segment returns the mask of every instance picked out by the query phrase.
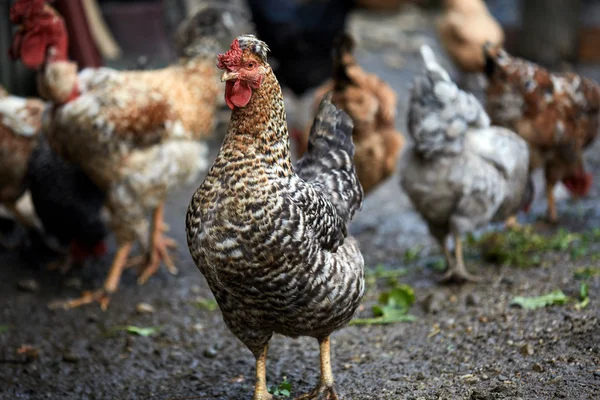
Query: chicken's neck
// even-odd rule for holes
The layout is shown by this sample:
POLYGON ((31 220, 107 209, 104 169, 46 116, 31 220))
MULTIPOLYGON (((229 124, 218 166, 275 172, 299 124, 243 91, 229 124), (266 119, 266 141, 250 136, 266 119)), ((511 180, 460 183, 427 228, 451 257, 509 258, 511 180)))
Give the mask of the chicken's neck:
POLYGON ((281 88, 273 72, 269 71, 266 75, 260 88, 253 91, 250 101, 245 107, 236 107, 232 112, 228 131, 221 149, 221 154, 240 152, 247 157, 255 157, 268 166, 276 168, 285 174, 291 174, 293 170, 291 160, 289 141, 289 137, 281 88))

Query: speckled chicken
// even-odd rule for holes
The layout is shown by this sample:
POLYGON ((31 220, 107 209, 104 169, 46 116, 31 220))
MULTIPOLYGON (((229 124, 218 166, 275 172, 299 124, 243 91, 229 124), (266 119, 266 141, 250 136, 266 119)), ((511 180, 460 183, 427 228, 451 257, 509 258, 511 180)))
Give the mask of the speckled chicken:
POLYGON ((484 49, 486 60, 486 73, 489 79, 486 108, 494 124, 504 126, 516 132, 528 142, 531 154, 530 165, 531 170, 543 167, 545 175, 548 218, 550 222, 556 222, 558 217, 554 195, 554 187, 561 180, 574 197, 586 196, 592 184, 592 175, 584 171, 583 150, 592 143, 598 132, 600 108, 600 87, 592 81, 572 73, 556 75, 533 63, 511 56, 499 46, 487 45, 484 49))
POLYGON ((424 45, 421 49, 427 73, 416 77, 411 92, 408 120, 409 132, 414 140, 414 146, 405 155, 401 175, 401 184, 415 207, 426 221, 430 231, 443 249, 448 265, 445 279, 458 281, 477 280, 467 270, 464 263, 461 241, 461 236, 484 226, 490 222, 503 220, 531 202, 533 193, 528 174, 529 153, 526 142, 517 135, 506 128, 491 126, 489 118, 481 105, 474 96, 458 89, 444 69, 437 63, 432 50, 424 45), (447 247, 447 238, 450 233, 455 239, 455 253, 453 259, 447 247))
POLYGON ((205 40, 194 40, 192 52, 182 57, 178 63, 157 71, 118 71, 107 68, 86 69, 77 74, 76 65, 67 59, 68 38, 62 18, 48 5, 38 0, 18 0, 11 9, 11 21, 21 27, 14 38, 12 52, 28 67, 38 69, 38 87, 42 96, 54 102, 55 106, 46 116, 45 124, 49 143, 57 153, 80 168, 106 196, 106 204, 110 212, 110 225, 116 236, 118 249, 102 289, 85 293, 81 298, 66 302, 65 308, 97 301, 106 309, 111 294, 116 290, 133 245, 138 240, 149 255, 142 266, 138 282, 143 283, 157 271, 162 260, 172 274, 177 271, 167 250, 176 243, 164 235, 163 210, 166 197, 171 189, 196 178, 197 174, 207 166, 207 145, 199 140, 212 134, 218 89, 218 72, 213 58, 221 39, 231 40, 230 20, 224 20, 222 9, 204 8, 193 27, 205 40), (149 211, 154 213, 150 227, 146 215, 149 211))
POLYGON ((45 106, 41 100, 32 98, 24 98, 10 95, 0 86, 0 203, 10 210, 18 221, 27 226, 32 226, 33 222, 19 212, 15 204, 27 189, 26 175, 28 162, 32 152, 36 145, 40 134, 42 112, 45 106))
POLYGON ((288 131, 281 89, 267 60, 267 45, 250 34, 235 39, 227 53, 218 56, 219 68, 224 70, 222 80, 226 81, 225 100, 233 110, 228 131, 216 160, 190 202, 186 222, 188 245, 194 261, 207 280, 230 330, 248 347, 256 358, 256 380, 254 400, 272 399, 266 387, 266 360, 268 343, 274 332, 293 337, 310 336, 319 340, 321 353, 321 380, 316 389, 301 399, 318 398, 337 399, 330 364, 330 334, 348 323, 356 311, 364 292, 363 259, 355 239, 348 236, 347 226, 362 203, 363 193, 353 166, 352 122, 349 116, 332 104, 329 96, 323 99, 310 135, 308 151, 294 168, 291 162, 288 131))
MULTIPOLYGON (((393 174, 396 169, 397 161, 404 146, 404 139, 401 133, 395 129, 395 123, 397 100, 396 94, 387 83, 383 81, 376 75, 365 72, 356 61, 353 55, 355 44, 353 38, 346 34, 340 34, 334 43, 333 62, 333 79, 320 87, 315 94, 315 113, 323 96, 327 92, 332 91, 332 102, 351 116, 354 122, 353 139, 356 148, 354 159, 356 171, 365 194, 371 191, 393 174)), ((307 129, 302 137, 297 138, 297 154, 299 158, 307 149, 309 129, 307 129)))

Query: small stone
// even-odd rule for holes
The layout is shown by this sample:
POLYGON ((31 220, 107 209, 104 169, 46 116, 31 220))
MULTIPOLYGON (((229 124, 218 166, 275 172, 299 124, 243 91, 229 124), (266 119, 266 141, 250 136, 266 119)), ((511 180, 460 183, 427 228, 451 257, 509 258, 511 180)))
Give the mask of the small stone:
POLYGON ((425 299, 422 304, 423 310, 427 313, 435 314, 442 310, 442 305, 445 300, 443 294, 435 292, 428 295, 425 299))
POLYGON ((534 354, 534 350, 532 345, 528 343, 528 344, 523 345, 520 349, 521 354, 525 356, 530 356, 534 354))
POLYGON ((75 363, 79 361, 81 358, 81 356, 77 353, 72 351, 68 351, 63 354, 63 360, 67 362, 75 363))
POLYGON ((425 380, 425 376, 422 372, 418 372, 415 377, 416 380, 419 381, 425 380))
POLYGON ((473 293, 468 293, 465 299, 466 306, 477 306, 480 302, 479 296, 473 293))
POLYGON ((193 325, 193 330, 197 332, 200 332, 204 330, 204 325, 200 323, 197 323, 193 325))
POLYGON ((498 381, 499 380, 502 382, 509 380, 509 378, 503 375, 499 375, 498 377, 498 381))
POLYGON ((68 288, 76 290, 81 290, 82 286, 82 280, 76 277, 72 277, 64 281, 63 285, 67 288, 68 288))
POLYGON ((218 354, 218 350, 213 346, 210 347, 204 350, 203 355, 208 358, 215 358, 218 354))
POLYGON ((600 370, 596 370, 595 372, 594 370, 594 376, 599 377, 600 377, 600 370))
POLYGON ((540 364, 538 363, 534 363, 532 367, 533 371, 538 372, 542 372, 544 371, 544 367, 540 364))
POLYGON ((33 293, 38 291, 39 289, 39 285, 36 280, 32 279, 23 279, 19 281, 18 280, 17 286, 21 291, 33 293))
POLYGON ((562 382, 563 378, 562 375, 556 375, 558 376, 554 376, 551 380, 550 378, 549 383, 556 384, 562 382))
POLYGON ((136 312, 140 314, 149 313, 153 313, 155 312, 155 308, 151 305, 147 303, 141 302, 136 305, 136 312))

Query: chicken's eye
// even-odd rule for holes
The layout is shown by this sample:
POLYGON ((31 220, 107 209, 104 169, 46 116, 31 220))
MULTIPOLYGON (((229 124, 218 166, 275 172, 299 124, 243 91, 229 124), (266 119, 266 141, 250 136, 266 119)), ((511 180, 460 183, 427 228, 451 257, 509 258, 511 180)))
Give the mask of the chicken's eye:
POLYGON ((247 65, 247 68, 250 69, 254 68, 254 64, 255 65, 253 62, 249 62, 247 65))

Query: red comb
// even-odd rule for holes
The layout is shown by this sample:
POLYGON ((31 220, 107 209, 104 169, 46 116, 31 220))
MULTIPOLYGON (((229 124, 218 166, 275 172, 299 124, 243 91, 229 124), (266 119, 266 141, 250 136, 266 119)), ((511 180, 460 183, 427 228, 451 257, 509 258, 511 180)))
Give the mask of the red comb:
POLYGON ((53 48, 52 61, 68 60, 68 36, 63 19, 50 7, 45 5, 44 0, 19 0, 12 7, 10 13, 12 23, 21 23, 21 28, 14 36, 9 54, 14 59, 19 59, 29 68, 36 69, 46 61, 48 48, 53 48))
POLYGON ((19 0, 11 7, 9 16, 11 23, 16 24, 20 24, 25 22, 30 19, 36 15, 42 15, 44 8, 45 0, 19 0))
POLYGON ((226 53, 217 55, 218 61, 217 65, 219 69, 227 69, 233 66, 241 64, 242 53, 242 49, 240 48, 238 39, 235 39, 232 43, 229 50, 226 53))

